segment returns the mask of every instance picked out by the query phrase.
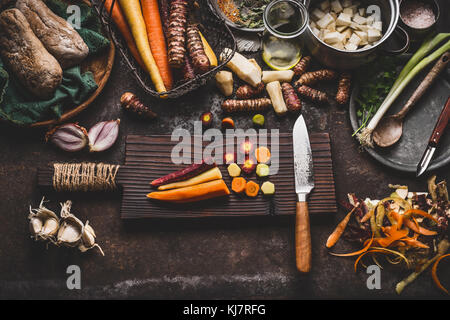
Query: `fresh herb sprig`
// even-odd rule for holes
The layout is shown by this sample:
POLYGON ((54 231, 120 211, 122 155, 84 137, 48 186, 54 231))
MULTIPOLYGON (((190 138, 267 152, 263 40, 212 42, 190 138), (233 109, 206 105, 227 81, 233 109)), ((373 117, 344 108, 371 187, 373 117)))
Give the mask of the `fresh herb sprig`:
POLYGON ((377 111, 388 94, 396 79, 399 72, 399 60, 393 57, 382 57, 360 69, 356 76, 362 84, 360 88, 358 96, 356 99, 358 106, 356 113, 359 120, 360 119, 361 126, 354 132, 352 136, 356 135, 361 130, 366 126, 369 121, 377 111))

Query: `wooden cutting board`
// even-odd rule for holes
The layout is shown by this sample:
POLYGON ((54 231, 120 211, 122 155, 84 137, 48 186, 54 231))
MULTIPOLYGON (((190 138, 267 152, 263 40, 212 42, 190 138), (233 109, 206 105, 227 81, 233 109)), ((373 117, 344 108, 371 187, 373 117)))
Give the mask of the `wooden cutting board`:
MULTIPOLYGON (((121 209, 121 218, 125 219, 148 218, 194 218, 216 216, 254 216, 277 215, 295 215, 296 199, 294 179, 292 140, 292 134, 280 134, 279 139, 280 144, 279 151, 280 156, 279 165, 279 171, 276 175, 270 176, 270 180, 276 185, 276 194, 271 198, 267 198, 260 195, 256 198, 250 198, 242 197, 233 193, 229 197, 188 204, 169 204, 153 201, 146 198, 146 194, 153 191, 148 182, 182 168, 187 165, 174 165, 171 160, 172 148, 179 142, 171 140, 170 135, 146 136, 128 136, 126 142, 126 155, 125 164, 120 169, 117 181, 123 188, 123 195, 121 209)), ((313 156, 315 187, 309 198, 309 214, 328 214, 337 212, 329 133, 311 133, 310 139, 313 156)), ((231 180, 224 165, 219 167, 227 184, 231 190, 231 180)), ((256 173, 247 179, 257 181, 256 173)))

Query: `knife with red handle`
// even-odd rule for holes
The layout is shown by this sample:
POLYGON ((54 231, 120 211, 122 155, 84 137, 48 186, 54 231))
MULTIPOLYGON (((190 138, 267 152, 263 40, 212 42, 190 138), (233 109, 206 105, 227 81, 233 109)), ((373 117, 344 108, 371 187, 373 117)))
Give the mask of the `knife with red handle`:
POLYGON ((446 128, 448 124, 450 117, 450 96, 449 96, 445 105, 440 115, 430 138, 426 149, 417 167, 416 176, 418 177, 424 173, 428 167, 430 162, 442 136, 443 136, 446 128))

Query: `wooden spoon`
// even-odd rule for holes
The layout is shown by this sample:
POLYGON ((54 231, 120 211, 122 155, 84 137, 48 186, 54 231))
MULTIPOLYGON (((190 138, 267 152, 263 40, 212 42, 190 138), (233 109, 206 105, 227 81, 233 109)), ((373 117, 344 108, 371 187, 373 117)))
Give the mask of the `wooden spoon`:
POLYGON ((408 112, 422 96, 431 85, 437 77, 437 76, 446 66, 450 60, 450 52, 445 52, 439 59, 424 79, 417 88, 401 110, 397 114, 385 117, 378 124, 373 133, 373 139, 376 144, 381 147, 389 147, 396 143, 402 137, 403 120, 408 112))

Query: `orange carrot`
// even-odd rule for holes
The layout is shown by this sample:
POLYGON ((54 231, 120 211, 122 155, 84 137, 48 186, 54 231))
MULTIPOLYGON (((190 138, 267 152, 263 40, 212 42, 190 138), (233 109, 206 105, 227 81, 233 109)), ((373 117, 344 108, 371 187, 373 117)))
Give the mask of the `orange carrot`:
POLYGON ((154 58, 159 70, 165 86, 168 91, 173 87, 173 79, 169 65, 165 39, 162 26, 158 4, 158 0, 141 0, 142 10, 146 26, 150 47, 154 58))
POLYGON ((250 197, 256 197, 258 194, 259 189, 259 185, 256 183, 252 181, 248 181, 245 187, 245 189, 246 195, 250 197))
POLYGON ((447 257, 450 257, 450 254, 447 254, 440 256, 435 262, 432 268, 432 277, 435 283, 438 287, 440 289, 446 293, 449 294, 448 290, 441 284, 437 276, 437 268, 441 260, 447 257))
POLYGON ((232 190, 237 193, 241 193, 245 190, 246 186, 246 180, 242 177, 234 177, 232 181, 232 190))
POLYGON ((338 225, 333 232, 329 237, 326 243, 326 248, 330 248, 335 245, 343 233, 350 219, 351 215, 355 210, 358 207, 354 207, 338 225))
POLYGON ((163 201, 179 203, 185 203, 198 201, 223 196, 230 194, 230 192, 224 181, 221 179, 202 183, 202 184, 164 191, 160 191, 149 193, 147 196, 148 198, 163 201))
MULTIPOLYGON (((140 56, 135 43, 131 32, 128 24, 123 14, 122 10, 117 0, 115 3, 112 11, 111 16, 115 24, 119 30, 127 44, 128 47, 131 53, 141 67, 145 69, 145 65, 142 60, 140 56)), ((111 7, 113 0, 105 0, 105 6, 108 16, 111 11, 111 7)))

